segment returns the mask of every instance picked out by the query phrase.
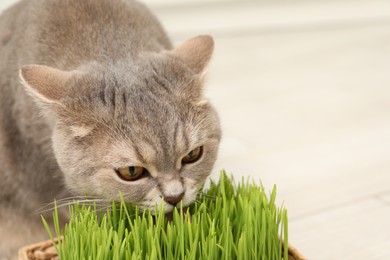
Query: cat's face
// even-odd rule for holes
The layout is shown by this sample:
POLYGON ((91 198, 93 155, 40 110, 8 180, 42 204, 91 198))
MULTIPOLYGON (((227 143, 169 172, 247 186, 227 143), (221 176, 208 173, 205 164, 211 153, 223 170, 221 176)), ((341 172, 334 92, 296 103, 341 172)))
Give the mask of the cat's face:
MULTIPOLYGON (((118 200, 120 192, 126 201, 133 203, 144 209, 154 210, 156 204, 163 204, 165 211, 171 211, 180 200, 185 207, 193 202, 197 193, 210 173, 216 158, 221 135, 218 117, 214 109, 201 95, 202 82, 201 77, 208 58, 196 62, 196 58, 191 59, 190 64, 172 51, 172 53, 154 54, 143 54, 133 63, 122 61, 108 66, 90 65, 81 73, 62 75, 62 80, 66 77, 67 95, 49 92, 45 97, 50 99, 44 106, 53 106, 53 96, 60 95, 53 111, 55 121, 52 138, 55 156, 64 175, 66 185, 74 194, 94 196, 109 200, 118 200)), ((49 78, 41 76, 48 71, 31 72, 25 71, 22 77, 30 87, 35 82, 28 75, 39 74, 41 78, 49 78)), ((51 76, 57 71, 50 71, 51 76)))

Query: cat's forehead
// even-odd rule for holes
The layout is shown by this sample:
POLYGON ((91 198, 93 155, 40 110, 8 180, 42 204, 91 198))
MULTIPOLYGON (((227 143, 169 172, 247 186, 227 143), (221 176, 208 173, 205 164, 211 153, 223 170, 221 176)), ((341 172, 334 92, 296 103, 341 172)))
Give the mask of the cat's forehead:
MULTIPOLYGON (((159 98, 185 98, 190 99, 200 95, 202 82, 194 73, 179 60, 166 55, 159 55, 150 55, 130 61, 119 61, 114 64, 108 64, 96 66, 92 66, 86 74, 84 80, 87 90, 87 94, 95 94, 97 92, 101 95, 105 92, 121 92, 122 95, 127 95, 128 100, 136 100, 145 97, 153 96, 159 98), (87 88, 91 88, 89 93, 87 88)), ((76 85, 81 83, 76 81, 76 85)))
POLYGON ((110 124, 105 131, 110 137, 111 143, 119 156, 117 157, 122 159, 130 158, 143 165, 153 165, 160 170, 174 167, 178 157, 196 145, 201 139, 201 132, 196 126, 198 122, 189 114, 185 117, 185 112, 171 105, 157 104, 155 107, 152 101, 151 103, 144 103, 142 108, 139 107, 135 110, 127 110, 127 112, 113 117, 110 124))
MULTIPOLYGON (((128 71, 124 65, 109 68, 105 71, 101 70, 82 81, 75 82, 79 84, 84 84, 87 91, 75 100, 71 101, 75 116, 87 120, 83 125, 98 125, 98 132, 110 136, 113 142, 119 140, 131 143, 149 143, 138 150, 147 150, 154 146, 159 153, 174 154, 176 150, 190 149, 197 141, 197 134, 206 117, 210 114, 204 105, 198 106, 200 96, 199 83, 187 70, 167 68, 158 67, 155 63, 144 63, 144 68, 140 67, 136 68, 132 66, 128 71)), ((147 154, 151 152, 143 151, 147 154)))
POLYGON ((98 74, 108 80, 112 80, 114 79, 124 84, 133 84, 137 83, 139 84, 146 79, 157 79, 155 78, 165 79, 174 82, 179 82, 192 80, 195 75, 180 59, 161 53, 145 53, 135 57, 119 60, 114 63, 104 64, 98 68, 99 72, 98 74))

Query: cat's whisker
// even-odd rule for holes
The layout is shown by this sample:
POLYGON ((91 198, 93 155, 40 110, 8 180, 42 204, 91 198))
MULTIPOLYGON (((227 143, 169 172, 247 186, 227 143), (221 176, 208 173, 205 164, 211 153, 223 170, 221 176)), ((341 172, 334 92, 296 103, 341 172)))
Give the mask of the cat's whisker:
POLYGON ((81 199, 87 199, 96 200, 100 199, 99 197, 81 196, 71 196, 73 197, 69 197, 58 199, 57 199, 53 202, 48 203, 44 205, 40 208, 37 210, 42 209, 46 207, 52 205, 61 203, 67 201, 71 201, 81 199))
POLYGON ((58 205, 62 203, 71 202, 75 201, 76 202, 83 202, 92 201, 96 202, 105 201, 104 199, 96 198, 78 197, 80 198, 73 197, 71 198, 66 198, 54 201, 55 202, 51 202, 42 207, 43 208, 49 206, 56 205, 56 204, 58 205))
POLYGON ((209 199, 213 199, 213 201, 216 197, 217 196, 209 195, 204 193, 204 194, 201 195, 201 197, 204 197, 209 199))
POLYGON ((70 205, 72 204, 66 203, 59 205, 45 209, 41 210, 36 210, 35 213, 37 214, 41 214, 54 211, 55 209, 59 209, 70 205))
POLYGON ((83 198, 84 200, 85 198, 92 199, 99 199, 101 198, 96 196, 82 195, 76 195, 78 196, 73 196, 65 197, 60 199, 56 199, 56 201, 66 200, 73 199, 83 198))
POLYGON ((201 204, 205 205, 204 206, 204 208, 205 206, 208 211, 209 209, 206 205, 206 204, 202 202, 204 201, 199 200, 195 200, 194 202, 201 204))
POLYGON ((35 211, 37 214, 42 213, 40 214, 45 213, 51 211, 52 211, 57 208, 57 209, 77 204, 80 204, 88 206, 107 205, 108 202, 109 204, 109 201, 104 199, 71 199, 67 198, 69 199, 63 199, 60 201, 56 201, 48 204, 40 208, 35 211))
POLYGON ((112 206, 110 205, 106 205, 102 207, 97 208, 99 207, 96 208, 97 213, 98 212, 106 212, 106 211, 110 212, 112 210, 112 206))

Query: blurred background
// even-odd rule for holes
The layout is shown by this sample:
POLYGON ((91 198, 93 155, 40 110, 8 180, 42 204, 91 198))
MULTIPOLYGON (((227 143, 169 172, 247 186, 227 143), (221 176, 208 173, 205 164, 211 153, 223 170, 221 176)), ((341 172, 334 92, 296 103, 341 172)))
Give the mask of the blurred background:
MULTIPOLYGON (((144 0, 159 18, 176 45, 197 34, 211 34, 216 40, 216 50, 209 72, 206 93, 220 112, 224 134, 219 157, 213 176, 217 176, 219 169, 225 169, 239 179, 243 176, 250 176, 257 181, 261 180, 267 189, 272 189, 273 183, 278 186, 279 204, 283 201, 289 212, 289 241, 310 259, 390 259, 390 1, 372 0, 263 1, 243 0, 144 0)), ((16 0, 0 0, 0 11, 12 4, 16 0)))

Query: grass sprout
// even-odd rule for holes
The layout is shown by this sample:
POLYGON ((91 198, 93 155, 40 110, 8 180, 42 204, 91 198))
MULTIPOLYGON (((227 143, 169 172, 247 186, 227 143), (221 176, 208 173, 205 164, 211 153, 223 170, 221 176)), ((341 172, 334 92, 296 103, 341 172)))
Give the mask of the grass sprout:
POLYGON ((276 187, 267 195, 264 187, 243 179, 238 185, 222 171, 218 182, 211 182, 210 188, 206 191, 200 192, 194 204, 190 206, 187 213, 180 207, 174 210, 172 220, 168 220, 162 208, 156 208, 156 212, 153 216, 149 211, 142 212, 136 207, 122 202, 113 202, 110 210, 100 210, 95 206, 91 205, 73 204, 69 206, 71 218, 61 233, 59 225, 58 214, 56 207, 53 214, 55 226, 54 234, 42 217, 44 224, 53 242, 55 236, 63 237, 55 248, 61 260, 74 259, 112 260, 161 259, 217 260, 222 259, 228 260, 233 259, 245 260, 250 259, 283 259, 287 260, 288 239, 287 210, 283 207, 276 207, 275 203, 276 193, 276 187))

